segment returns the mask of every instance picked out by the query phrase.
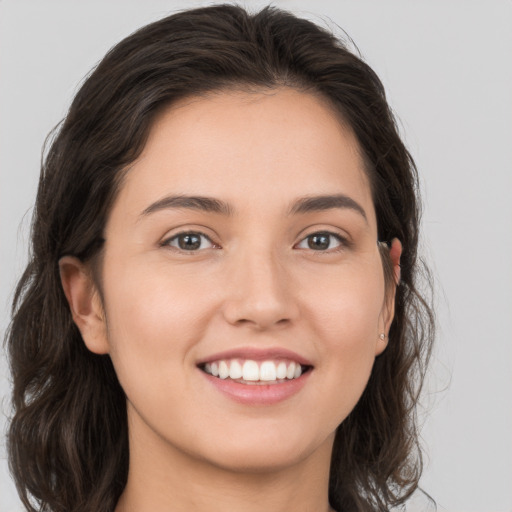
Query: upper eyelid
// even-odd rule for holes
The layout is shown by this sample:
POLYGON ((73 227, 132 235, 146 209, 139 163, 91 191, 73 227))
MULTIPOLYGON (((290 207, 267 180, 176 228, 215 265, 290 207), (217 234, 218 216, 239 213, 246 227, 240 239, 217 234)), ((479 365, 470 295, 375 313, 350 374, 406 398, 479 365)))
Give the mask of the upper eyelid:
POLYGON ((174 228, 167 230, 165 234, 160 238, 162 242, 168 241, 178 236, 186 234, 194 234, 201 235, 207 238, 214 243, 213 240, 216 236, 208 233, 204 231, 212 231, 205 226, 191 227, 187 227, 179 226, 174 228))
POLYGON ((339 228, 332 228, 334 227, 326 228, 321 228, 310 226, 300 231, 297 244, 310 236, 317 234, 327 234, 331 235, 335 237, 341 241, 349 244, 353 243, 352 237, 345 231, 341 232, 342 230, 339 228))
POLYGON ((322 230, 316 230, 302 236, 301 240, 302 240, 310 236, 317 235, 330 235, 336 238, 341 239, 345 239, 347 238, 343 235, 334 231, 324 230, 320 229, 322 230))

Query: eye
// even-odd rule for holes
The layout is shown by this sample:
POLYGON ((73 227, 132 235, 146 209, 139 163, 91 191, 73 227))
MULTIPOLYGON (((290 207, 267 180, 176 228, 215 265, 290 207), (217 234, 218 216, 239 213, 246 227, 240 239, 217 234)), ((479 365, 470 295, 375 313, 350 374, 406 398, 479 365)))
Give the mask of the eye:
POLYGON ((162 243, 163 246, 169 246, 184 251, 191 252, 216 247, 210 239, 209 237, 202 233, 196 232, 184 232, 173 236, 162 243))
POLYGON ((316 251, 324 251, 335 250, 346 245, 346 241, 340 236, 336 234, 328 232, 317 232, 309 235, 295 246, 300 249, 310 249, 316 251))

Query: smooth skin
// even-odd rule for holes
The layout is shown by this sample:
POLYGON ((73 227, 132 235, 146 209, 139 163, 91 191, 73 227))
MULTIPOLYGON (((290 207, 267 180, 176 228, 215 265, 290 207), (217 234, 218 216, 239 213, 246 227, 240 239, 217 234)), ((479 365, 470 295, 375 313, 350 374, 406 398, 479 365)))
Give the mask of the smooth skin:
MULTIPOLYGON (((101 294, 87 266, 69 255, 60 261, 62 283, 75 320, 90 351, 110 355, 127 399, 130 452, 129 478, 115 512, 148 511, 328 511, 328 468, 336 429, 357 403, 367 383, 376 356, 384 350, 387 342, 378 335, 388 333, 394 310, 394 284, 386 286, 377 241, 377 224, 370 189, 357 142, 352 133, 321 98, 288 88, 255 92, 226 91, 180 101, 157 118, 143 152, 129 169, 115 201, 105 229, 105 245, 101 271, 101 294), (293 396, 276 404, 256 406, 238 403, 218 390, 198 367, 198 362, 220 351, 245 348, 286 348, 308 359, 314 365, 305 385, 293 396), (344 197, 328 207, 297 208, 305 199, 318 196, 344 197), (215 199, 216 203, 187 200, 176 206, 176 195, 215 199)), ((390 252, 397 280, 401 247, 395 239, 390 252)))

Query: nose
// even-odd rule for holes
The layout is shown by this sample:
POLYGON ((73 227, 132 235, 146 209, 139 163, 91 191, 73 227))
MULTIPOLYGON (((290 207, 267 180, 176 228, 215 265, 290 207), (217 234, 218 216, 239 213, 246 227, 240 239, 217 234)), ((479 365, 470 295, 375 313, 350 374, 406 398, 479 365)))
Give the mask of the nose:
POLYGON ((293 289, 293 284, 290 274, 283 263, 269 251, 261 250, 237 257, 229 266, 228 275, 226 281, 225 297, 223 309, 224 318, 232 325, 246 325, 256 330, 265 330, 286 325, 294 321, 298 316, 299 309, 293 289))

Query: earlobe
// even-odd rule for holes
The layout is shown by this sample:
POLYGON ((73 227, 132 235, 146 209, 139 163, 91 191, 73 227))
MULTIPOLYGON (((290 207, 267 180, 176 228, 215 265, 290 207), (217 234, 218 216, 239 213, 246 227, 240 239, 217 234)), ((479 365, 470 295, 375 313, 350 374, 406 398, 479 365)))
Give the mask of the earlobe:
POLYGON ((394 283, 390 284, 390 288, 386 293, 385 301, 379 322, 379 331, 375 354, 376 356, 382 353, 385 349, 388 343, 388 334, 394 317, 395 309, 395 305, 396 287, 400 284, 401 276, 400 260, 403 248, 401 242, 395 237, 390 244, 389 255, 393 269, 394 283))
POLYGON ((106 354, 109 350, 106 333, 107 333, 104 312, 100 297, 89 270, 77 257, 65 256, 59 260, 60 277, 63 289, 70 308, 73 320, 80 331, 85 344, 90 351, 99 354, 106 354))
POLYGON ((385 349, 387 345, 388 340, 388 336, 383 332, 379 333, 379 334, 376 346, 375 355, 376 356, 380 355, 385 349))

